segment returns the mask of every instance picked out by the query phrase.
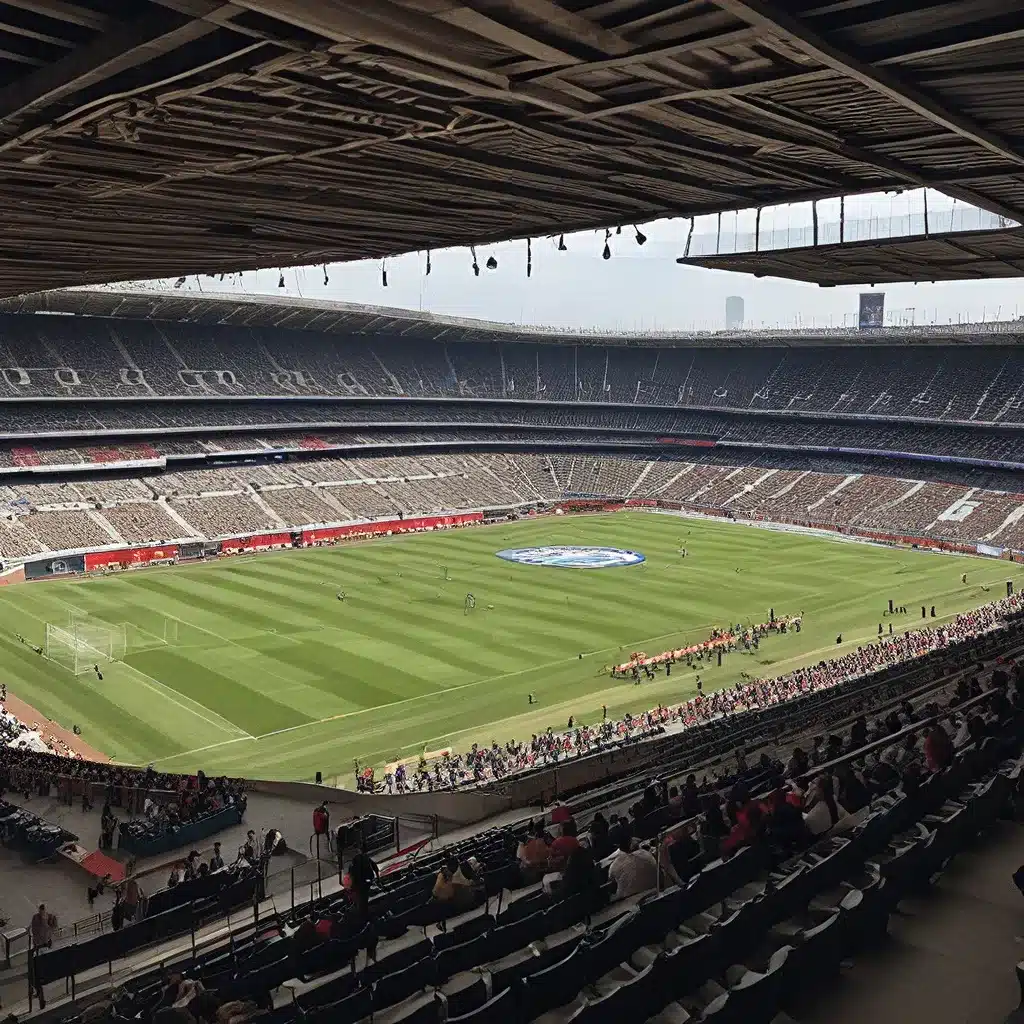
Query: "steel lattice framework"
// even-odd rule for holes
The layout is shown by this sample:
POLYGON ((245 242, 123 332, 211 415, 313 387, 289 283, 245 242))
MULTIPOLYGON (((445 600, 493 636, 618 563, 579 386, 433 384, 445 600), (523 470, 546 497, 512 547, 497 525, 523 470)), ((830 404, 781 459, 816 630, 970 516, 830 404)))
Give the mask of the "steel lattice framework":
POLYGON ((4 217, 0 295, 72 284, 376 257, 411 250, 546 234, 881 189, 928 185, 1014 220, 1024 220, 1024 14, 1017 0, 956 0, 915 4, 886 0, 236 0, 1 0, 0 5, 0 198, 4 217))

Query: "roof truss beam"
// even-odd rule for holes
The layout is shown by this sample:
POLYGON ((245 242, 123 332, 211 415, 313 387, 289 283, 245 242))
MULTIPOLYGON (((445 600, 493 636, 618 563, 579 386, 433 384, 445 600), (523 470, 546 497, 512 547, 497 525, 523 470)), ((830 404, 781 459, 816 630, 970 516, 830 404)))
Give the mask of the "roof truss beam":
POLYGON ((781 34, 794 42, 805 52, 827 66, 906 109, 966 139, 1007 160, 1024 166, 1024 153, 1003 136, 982 126, 966 115, 952 112, 937 99, 884 68, 872 65, 840 49, 803 21, 788 14, 783 10, 763 0, 714 0, 718 6, 754 27, 781 34))
POLYGON ((162 15, 152 10, 134 22, 113 29, 55 62, 27 75, 0 90, 0 123, 20 117, 32 109, 52 104, 122 72, 144 63, 215 31, 217 26, 167 12, 162 15))

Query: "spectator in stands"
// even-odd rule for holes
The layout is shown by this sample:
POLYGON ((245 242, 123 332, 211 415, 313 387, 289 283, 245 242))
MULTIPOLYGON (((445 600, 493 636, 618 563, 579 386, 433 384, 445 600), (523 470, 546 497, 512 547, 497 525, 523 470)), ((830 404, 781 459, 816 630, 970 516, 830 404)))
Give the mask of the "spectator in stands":
POLYGON ((700 793, 694 774, 689 774, 686 779, 681 791, 681 817, 686 818, 694 818, 700 811, 700 793))
POLYGON ((592 893, 596 894, 600 888, 600 878, 593 855, 590 849, 580 845, 570 853, 562 873, 560 893, 566 897, 579 894, 592 893))
POLYGON ((185 877, 185 871, 184 862, 176 862, 173 866, 167 881, 167 886, 171 888, 175 887, 183 882, 185 877))
POLYGON ((909 734, 902 743, 894 744, 883 752, 882 759, 894 767, 897 771, 901 771, 906 765, 918 759, 917 738, 916 734, 909 734))
POLYGON ((836 769, 837 796, 839 805, 846 809, 851 814, 861 810, 870 803, 870 794, 868 788, 855 771, 849 764, 845 764, 836 769))
POLYGON ((221 844, 219 841, 214 843, 213 853, 210 859, 209 864, 210 871, 216 871, 224 868, 224 862, 221 851, 221 844))
POLYGON ((588 832, 590 845, 595 861, 601 861, 611 853, 613 849, 609 836, 609 827, 608 822, 601 811, 597 811, 591 821, 588 832))
POLYGON ((711 793, 702 800, 703 812, 700 824, 700 842, 702 854, 709 859, 717 858, 721 851, 721 843, 729 833, 729 829, 722 812, 721 802, 717 794, 711 793))
POLYGON ((815 777, 810 786, 805 797, 804 821, 811 835, 820 835, 833 827, 846 812, 836 801, 834 793, 834 780, 830 773, 826 772, 815 777))
POLYGON ((354 856, 349 868, 349 874, 352 894, 358 924, 362 925, 366 924, 369 918, 369 898, 372 884, 379 879, 379 868, 369 855, 364 841, 359 852, 354 856))
POLYGON ((475 870, 470 862, 461 863, 453 856, 448 856, 438 872, 433 889, 433 898, 439 902, 449 904, 457 911, 461 909, 469 909, 474 903, 479 886, 475 870))
POLYGON ((549 845, 546 838, 544 825, 542 821, 530 822, 528 835, 524 839, 517 850, 517 857, 524 881, 531 882, 538 881, 546 869, 549 861, 549 845))
POLYGON ((47 912, 45 904, 40 904, 30 923, 30 933, 33 948, 38 949, 50 948, 52 945, 54 932, 57 925, 56 917, 47 912))
POLYGON ((634 850, 632 832, 627 823, 623 822, 617 825, 613 838, 617 851, 609 867, 609 878, 615 885, 613 899, 618 901, 656 888, 658 883, 658 872, 656 860, 649 851, 641 847, 634 850))
POLYGON ((785 768, 785 777, 789 779, 797 779, 807 774, 810 766, 808 756, 800 747, 796 747, 793 751, 790 759, 785 768))
POLYGON ((561 824, 561 834, 553 840, 549 852, 549 868, 553 871, 562 871, 569 858, 581 845, 577 837, 577 827, 575 822, 572 818, 568 818, 561 824))
POLYGON ((925 762, 929 772, 934 773, 940 772, 951 764, 954 756, 954 747, 949 735, 940 723, 936 723, 927 730, 924 747, 925 762))
POLYGON ((248 830, 246 840, 240 851, 240 856, 252 865, 256 865, 260 863, 259 845, 257 841, 253 830, 248 830))

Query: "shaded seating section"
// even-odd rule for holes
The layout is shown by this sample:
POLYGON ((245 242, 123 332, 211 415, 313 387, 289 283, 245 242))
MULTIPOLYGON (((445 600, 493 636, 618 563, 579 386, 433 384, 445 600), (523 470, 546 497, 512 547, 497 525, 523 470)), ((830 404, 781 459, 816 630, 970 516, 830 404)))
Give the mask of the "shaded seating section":
POLYGON ((121 959, 145 947, 189 933, 204 923, 218 918, 240 906, 250 904, 262 894, 262 877, 258 869, 248 869, 243 873, 221 871, 158 891, 149 898, 146 916, 129 926, 79 942, 74 942, 39 952, 32 959, 33 978, 39 986, 67 978, 73 988, 75 976, 98 966, 121 959))
POLYGON ((0 839, 4 846, 20 852, 36 860, 44 860, 56 855, 61 846, 69 842, 77 842, 77 836, 60 826, 46 821, 30 811, 0 800, 0 839))
MULTIPOLYGON (((599 874, 591 888, 566 894, 543 884, 523 885, 516 863, 516 828, 489 828, 390 877, 370 901, 367 923, 361 921, 343 892, 311 903, 253 929, 244 939, 170 968, 203 985, 206 998, 221 1002, 241 1000, 274 1024, 374 1022, 582 1022, 658 1021, 769 1022, 786 1006, 789 992, 827 987, 840 962, 883 940, 889 916, 906 895, 926 893, 938 873, 962 850, 979 841, 1006 808, 1024 772, 1024 717, 994 688, 954 708, 988 715, 988 728, 922 781, 880 786, 857 818, 790 853, 778 836, 740 848, 727 859, 697 859, 684 882, 613 902, 599 874), (473 898, 457 906, 438 903, 431 895, 437 871, 447 858, 477 864, 473 898)), ((144 1017, 167 993, 167 971, 131 981, 117 1014, 144 1017)), ((903 732, 844 754, 842 762, 859 763, 903 732)), ((902 732, 930 729, 937 718, 920 715, 902 732)), ((756 787, 759 768, 745 776, 756 787)), ((832 772, 835 762, 809 772, 832 772)), ((587 812, 573 806, 578 821, 587 812)))
POLYGON ((185 823, 174 825, 143 819, 130 819, 119 824, 119 849, 140 858, 150 857, 184 847, 191 847, 216 834, 241 822, 244 808, 237 806, 228 806, 185 823))

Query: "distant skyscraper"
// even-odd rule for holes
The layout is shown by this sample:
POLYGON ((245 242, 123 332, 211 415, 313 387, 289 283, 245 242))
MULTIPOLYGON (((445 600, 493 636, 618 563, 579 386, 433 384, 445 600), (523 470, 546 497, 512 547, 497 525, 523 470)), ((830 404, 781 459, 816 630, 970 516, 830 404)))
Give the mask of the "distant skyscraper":
POLYGON ((736 296, 729 296, 726 300, 726 330, 737 330, 742 329, 744 322, 744 301, 742 297, 736 296))

